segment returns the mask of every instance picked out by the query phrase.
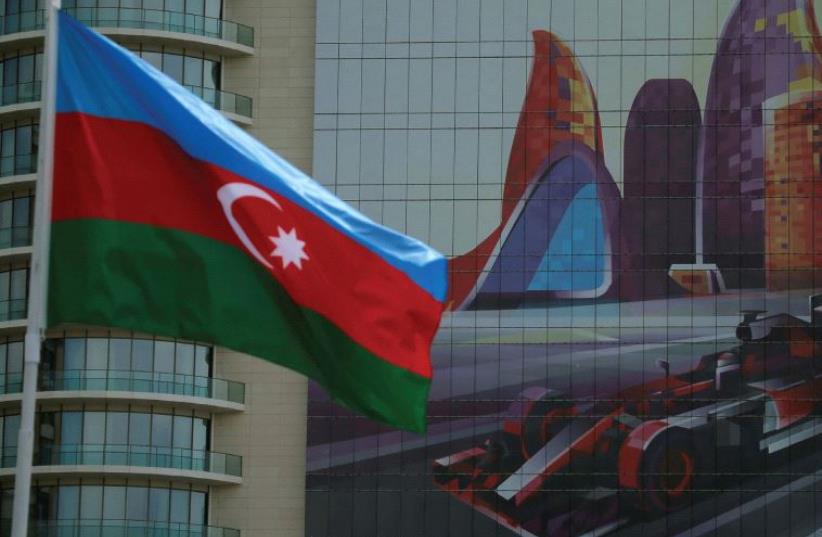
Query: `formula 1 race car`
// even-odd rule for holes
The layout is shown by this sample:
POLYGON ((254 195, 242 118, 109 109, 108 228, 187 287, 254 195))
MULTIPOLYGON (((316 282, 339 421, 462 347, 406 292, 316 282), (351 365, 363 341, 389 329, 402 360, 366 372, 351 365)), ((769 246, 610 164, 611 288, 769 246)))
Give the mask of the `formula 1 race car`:
POLYGON ((530 388, 509 409, 500 432, 482 445, 434 461, 436 485, 511 528, 544 534, 548 514, 566 511, 595 493, 618 495, 623 509, 626 501, 640 512, 662 515, 690 503, 695 491, 710 489, 719 473, 754 471, 769 456, 822 433, 822 337, 822 294, 810 298, 810 322, 789 314, 763 316, 763 311, 745 311, 736 329, 737 347, 703 356, 693 370, 671 376, 668 362, 657 362, 666 374, 657 380, 627 389, 608 399, 575 400, 547 388, 530 388))

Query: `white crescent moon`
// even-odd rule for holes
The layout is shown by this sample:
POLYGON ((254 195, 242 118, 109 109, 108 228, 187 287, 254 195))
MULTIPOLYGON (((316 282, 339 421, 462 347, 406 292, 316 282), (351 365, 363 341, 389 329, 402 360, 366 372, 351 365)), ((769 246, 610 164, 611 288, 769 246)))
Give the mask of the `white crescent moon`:
POLYGON ((217 197, 220 202, 226 217, 233 230, 243 244, 259 262, 268 268, 273 270, 273 266, 254 245, 243 228, 240 226, 232 212, 232 204, 241 198, 248 197, 260 199, 268 202, 281 211, 283 209, 276 200, 268 193, 262 189, 253 185, 245 183, 230 183, 221 187, 217 192, 217 197))

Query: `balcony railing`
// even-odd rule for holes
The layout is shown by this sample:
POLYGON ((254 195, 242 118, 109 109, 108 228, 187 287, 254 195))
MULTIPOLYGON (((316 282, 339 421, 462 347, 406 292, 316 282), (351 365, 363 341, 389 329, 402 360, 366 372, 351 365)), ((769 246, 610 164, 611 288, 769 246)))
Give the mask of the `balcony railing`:
POLYGON ((35 173, 37 166, 37 153, 0 157, 0 177, 35 173))
POLYGON ((12 299, 10 300, 0 300, 0 322, 23 319, 26 317, 27 307, 27 299, 12 299))
MULTIPOLYGON (((240 530, 234 529, 181 523, 154 521, 130 520, 76 520, 66 519, 49 521, 30 521, 29 526, 29 537, 240 537, 240 530)), ((0 535, 9 535, 11 530, 11 519, 5 518, 0 520, 0 535)))
MULTIPOLYGON (((111 370, 67 370, 63 371, 41 371, 38 389, 42 391, 119 391, 169 394, 213 399, 242 404, 245 402, 245 387, 243 383, 216 378, 168 373, 155 373, 143 371, 111 370)), ((22 373, 0 373, 0 394, 20 393, 22 389, 22 373)))
POLYGON ((0 228, 0 249, 10 248, 15 247, 30 246, 32 241, 32 226, 19 226, 21 227, 0 228))
MULTIPOLYGON (((225 20, 180 12, 137 8, 97 7, 72 7, 64 10, 86 25, 95 27, 144 29, 183 33, 219 39, 250 47, 254 47, 254 29, 249 26, 225 20)), ((0 16, 0 34, 4 35, 42 29, 44 25, 44 14, 42 10, 0 16)))
POLYGON ((0 35, 6 35, 16 33, 25 32, 43 29, 45 24, 45 14, 44 10, 36 10, 34 11, 29 11, 13 14, 6 14, 0 18, 0 35))
MULTIPOLYGON (((242 457, 235 455, 183 448, 126 445, 93 444, 71 445, 45 445, 41 444, 35 449, 34 466, 95 465, 103 465, 126 466, 208 472, 238 477, 242 477, 242 457)), ((15 466, 16 460, 16 449, 10 453, 4 453, 2 457, 2 467, 7 468, 15 466)))
POLYGON ((250 118, 252 117, 252 99, 249 97, 229 92, 208 88, 186 85, 185 87, 216 109, 219 110, 250 118))
MULTIPOLYGON (((186 85, 186 88, 216 109, 250 118, 252 117, 252 101, 250 97, 210 88, 186 85)), ((4 106, 39 101, 41 97, 41 84, 40 81, 4 86, 0 89, 0 105, 4 106)), ((36 156, 31 156, 30 160, 21 161, 21 169, 33 171, 36 161, 36 156)), ((17 159, 22 159, 25 157, 13 157, 17 159)), ((30 173, 26 171, 20 173, 30 173)))
POLYGON ((39 101, 41 98, 41 81, 29 82, 2 86, 0 97, 0 105, 5 106, 39 101))

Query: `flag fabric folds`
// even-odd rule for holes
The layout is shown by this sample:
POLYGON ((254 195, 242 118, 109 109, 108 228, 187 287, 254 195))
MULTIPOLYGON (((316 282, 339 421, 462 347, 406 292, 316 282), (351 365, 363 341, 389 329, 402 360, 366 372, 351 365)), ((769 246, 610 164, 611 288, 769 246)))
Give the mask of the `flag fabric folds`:
POLYGON ((356 411, 401 428, 424 431, 427 394, 431 380, 430 348, 442 314, 446 288, 446 261, 439 253, 418 241, 370 221, 169 78, 123 48, 61 13, 59 23, 56 132, 47 325, 73 323, 118 327, 151 334, 209 342, 286 366, 317 380, 338 401, 356 411))

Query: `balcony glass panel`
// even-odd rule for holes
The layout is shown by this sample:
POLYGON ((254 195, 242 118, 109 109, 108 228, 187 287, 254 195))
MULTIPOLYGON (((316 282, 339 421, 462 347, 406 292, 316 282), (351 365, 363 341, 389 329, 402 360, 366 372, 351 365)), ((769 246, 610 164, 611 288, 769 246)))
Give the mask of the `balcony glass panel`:
MULTIPOLYGON (((152 9, 145 7, 103 7, 99 1, 96 5, 79 7, 72 0, 64 2, 64 9, 81 22, 91 27, 110 28, 132 28, 183 33, 223 40, 250 47, 254 47, 254 31, 252 27, 216 17, 165 9, 152 9)), ((35 11, 3 16, 2 32, 7 34, 44 28, 43 11, 35 11)))

